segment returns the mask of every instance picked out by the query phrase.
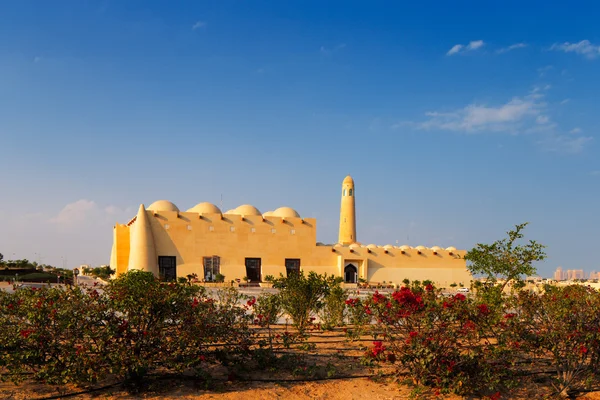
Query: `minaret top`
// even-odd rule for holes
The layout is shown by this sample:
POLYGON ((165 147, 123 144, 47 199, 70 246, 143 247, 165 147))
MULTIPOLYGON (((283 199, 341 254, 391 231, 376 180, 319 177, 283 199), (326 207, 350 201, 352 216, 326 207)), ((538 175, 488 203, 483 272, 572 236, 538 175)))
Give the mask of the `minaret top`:
POLYGON ((354 185, 354 183, 353 178, 349 175, 343 180, 343 184, 350 184, 354 185))

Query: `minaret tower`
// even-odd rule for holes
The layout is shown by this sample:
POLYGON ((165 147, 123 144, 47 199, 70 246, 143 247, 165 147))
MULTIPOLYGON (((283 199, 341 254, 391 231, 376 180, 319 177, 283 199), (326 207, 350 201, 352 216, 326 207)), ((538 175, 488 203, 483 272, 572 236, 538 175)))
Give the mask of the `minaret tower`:
POLYGON ((342 186, 342 192, 340 214, 339 239, 338 243, 345 245, 351 244, 356 242, 356 228, 355 205, 355 195, 354 182, 351 176, 347 176, 343 181, 342 186))

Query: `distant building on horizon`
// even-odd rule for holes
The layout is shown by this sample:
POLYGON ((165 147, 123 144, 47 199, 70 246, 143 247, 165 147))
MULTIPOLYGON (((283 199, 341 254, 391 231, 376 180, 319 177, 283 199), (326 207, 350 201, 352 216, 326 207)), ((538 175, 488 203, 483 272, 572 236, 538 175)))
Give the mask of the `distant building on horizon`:
MULTIPOLYGON (((583 269, 569 269, 565 271, 560 265, 554 272, 554 280, 559 281, 566 280, 571 281, 577 279, 586 279, 586 275, 583 269)), ((600 279, 600 273, 596 273, 592 271, 589 276, 589 279, 600 279)))

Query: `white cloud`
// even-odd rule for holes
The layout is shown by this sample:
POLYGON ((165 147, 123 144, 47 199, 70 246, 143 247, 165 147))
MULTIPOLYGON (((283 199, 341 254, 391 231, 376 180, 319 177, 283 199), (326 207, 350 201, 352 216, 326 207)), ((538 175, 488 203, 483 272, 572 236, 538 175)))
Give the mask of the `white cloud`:
POLYGON ((345 43, 342 43, 332 48, 328 48, 324 46, 321 46, 320 48, 320 52, 325 55, 330 55, 333 53, 343 49, 347 46, 346 45, 345 43))
POLYGON ((496 53, 501 54, 517 49, 519 49, 527 47, 528 45, 524 43, 517 43, 504 48, 502 48, 497 50, 496 53))
POLYGON ((579 153, 584 150, 585 145, 594 139, 591 137, 582 137, 584 136, 575 137, 563 135, 548 135, 538 142, 544 150, 554 152, 559 152, 573 154, 579 153))
POLYGON ((570 134, 577 134, 582 132, 582 130, 578 127, 575 128, 569 131, 570 134))
POLYGON ((38 63, 38 62, 42 61, 42 57, 41 56, 37 56, 35 57, 34 57, 33 61, 34 63, 38 63))
POLYGON ((105 225, 114 223, 118 219, 124 220, 131 216, 135 212, 133 208, 122 209, 113 205, 109 205, 105 207, 101 207, 94 201, 85 199, 81 199, 67 205, 56 215, 47 220, 59 228, 68 229, 68 230, 82 227, 82 226, 105 225))
POLYGON ((583 40, 577 43, 571 43, 567 42, 560 44, 555 44, 551 46, 550 50, 561 51, 568 53, 573 52, 577 54, 582 55, 587 58, 592 59, 600 56, 600 45, 596 45, 592 44, 589 40, 583 40))
POLYGON ((445 54, 449 56, 456 54, 462 54, 467 52, 476 50, 484 46, 485 42, 482 40, 478 40, 474 41, 468 42, 470 43, 466 45, 458 44, 455 45, 445 54))
POLYGON ((192 30, 195 30, 206 27, 206 25, 207 25, 205 21, 198 21, 192 26, 192 30))
POLYGON ((438 129, 473 133, 485 131, 514 131, 518 128, 518 124, 527 118, 542 116, 541 111, 542 105, 538 103, 536 98, 529 97, 521 98, 516 97, 504 104, 499 106, 490 106, 474 103, 467 106, 459 110, 451 112, 439 112, 435 111, 426 113, 429 119, 416 125, 421 129, 438 129))
POLYGON ((537 71, 539 75, 539 77, 543 77, 550 71, 555 68, 551 65, 548 65, 537 69, 537 71))
POLYGON ((445 54, 449 56, 454 54, 459 53, 464 46, 460 44, 456 44, 458 45, 455 45, 445 54))
POLYGON ((562 105, 569 103, 571 100, 568 98, 563 100, 559 103, 562 105))
POLYGON ((600 176, 600 170, 593 170, 595 171, 591 171, 590 174, 590 175, 595 176, 600 176))
POLYGON ((72 203, 68 204, 54 217, 50 218, 50 222, 60 225, 71 225, 80 223, 86 220, 90 213, 97 213, 98 207, 94 201, 82 199, 72 203))
POLYGON ((549 121, 549 117, 545 115, 539 115, 536 119, 536 123, 541 124, 547 124, 549 121))
POLYGON ((436 130, 466 133, 489 133, 522 134, 536 137, 537 142, 544 150, 571 153, 579 153, 594 138, 569 135, 561 131, 557 124, 551 122, 547 105, 544 101, 545 92, 550 89, 550 84, 533 88, 527 96, 513 98, 504 104, 492 105, 473 103, 457 110, 443 111, 432 111, 425 113, 426 119, 421 122, 402 122, 392 125, 392 129, 405 125, 409 125, 418 130, 436 130))

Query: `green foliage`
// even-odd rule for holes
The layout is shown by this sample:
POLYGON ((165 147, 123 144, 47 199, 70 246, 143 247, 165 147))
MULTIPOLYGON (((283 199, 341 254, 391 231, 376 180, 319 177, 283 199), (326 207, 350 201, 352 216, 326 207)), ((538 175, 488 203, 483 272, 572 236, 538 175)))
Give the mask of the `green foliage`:
POLYGON ((512 309, 517 311, 512 318, 506 320, 507 327, 506 342, 511 343, 514 351, 518 351, 522 355, 531 355, 537 357, 549 357, 550 364, 555 371, 554 386, 559 394, 564 397, 572 389, 582 389, 587 381, 593 377, 600 366, 600 295, 596 290, 580 285, 573 285, 564 287, 546 287, 546 292, 540 295, 522 291, 513 300, 512 309))
POLYGON ((521 282, 524 276, 532 275, 537 271, 532 263, 545 259, 546 255, 544 251, 544 246, 532 240, 523 245, 515 243, 524 237, 522 232, 528 223, 516 225, 515 229, 508 232, 508 238, 496 241, 490 245, 486 244, 479 244, 465 255, 465 258, 469 263, 467 267, 472 274, 483 274, 487 278, 489 282, 495 283, 500 279, 505 280, 500 287, 501 292, 510 282, 521 282))
POLYGON ((215 282, 223 283, 225 280, 225 276, 222 274, 220 273, 218 273, 214 275, 215 282))
POLYGON ((329 293, 324 298, 323 305, 319 313, 320 320, 321 320, 323 329, 330 330, 336 327, 343 326, 346 315, 346 301, 348 297, 347 291, 340 286, 336 285, 330 289, 329 293))
POLYGON ((92 276, 105 280, 109 280, 116 272, 116 270, 111 268, 107 265, 104 266, 90 269, 88 271, 92 276))
POLYGON ((272 275, 266 275, 264 279, 266 283, 267 282, 270 283, 274 281, 275 279, 276 278, 272 275))
POLYGON ((95 382, 109 375, 125 380, 132 389, 139 389, 145 381, 144 376, 153 371, 176 371, 191 370, 201 375, 206 361, 217 361, 228 364, 244 357, 249 349, 252 336, 249 327, 249 318, 239 305, 240 293, 230 291, 220 294, 218 301, 206 297, 203 287, 173 283, 163 284, 150 273, 139 271, 131 271, 114 280, 100 291, 93 287, 44 288, 40 290, 23 289, 10 293, 0 291, 0 368, 8 371, 0 377, 19 382, 27 372, 34 379, 54 384, 95 382))
POLYGON ((299 332, 303 333, 309 324, 314 320, 314 316, 322 307, 324 298, 330 293, 331 289, 337 286, 341 283, 342 279, 338 277, 324 275, 320 275, 312 271, 306 277, 303 271, 297 274, 292 274, 288 277, 281 277, 274 282, 274 287, 280 289, 281 302, 283 309, 291 318, 295 327, 299 332))

